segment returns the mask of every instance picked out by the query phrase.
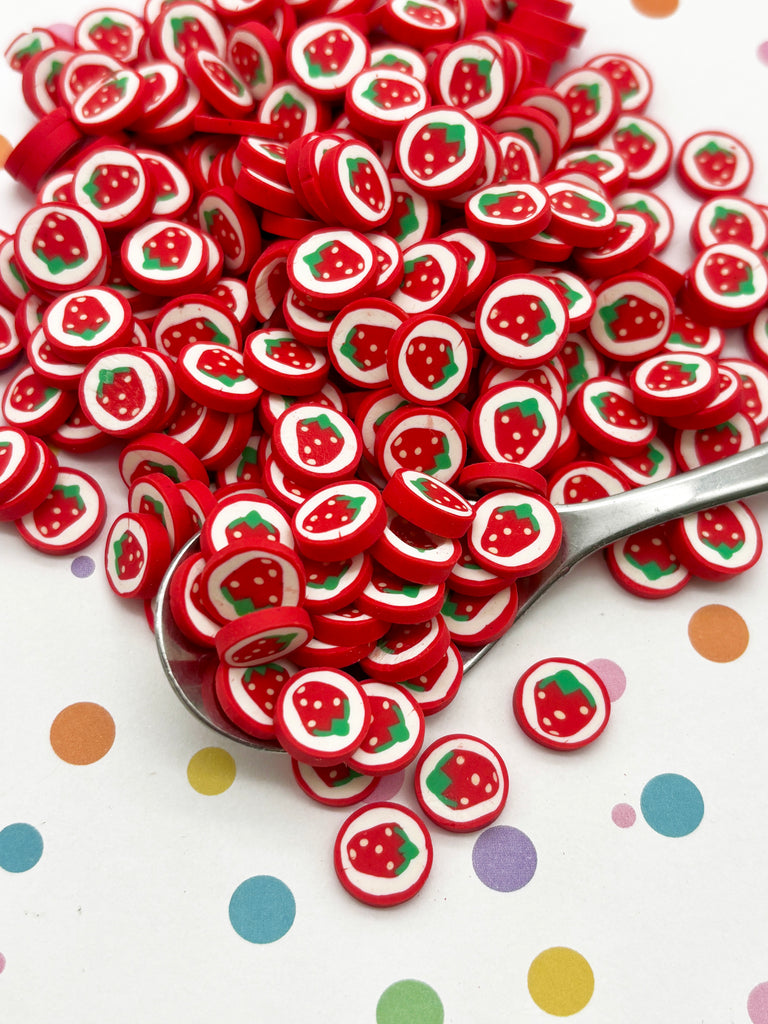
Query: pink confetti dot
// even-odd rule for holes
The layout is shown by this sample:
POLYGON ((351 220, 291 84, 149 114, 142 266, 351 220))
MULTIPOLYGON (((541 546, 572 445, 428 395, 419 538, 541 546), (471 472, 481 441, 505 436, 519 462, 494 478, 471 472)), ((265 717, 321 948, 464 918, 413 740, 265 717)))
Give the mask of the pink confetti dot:
POLYGON ((757 49, 757 55, 759 60, 763 63, 768 65, 768 41, 760 43, 757 49))
POLYGON ((768 982, 764 982, 755 986, 749 994, 747 1002, 747 1011, 752 1024, 768 1024, 768 982))
POLYGON ((633 807, 626 803, 619 803, 612 808, 611 815, 613 821, 619 828, 628 828, 635 824, 636 818, 636 813, 633 807))
POLYGON ((626 677, 623 670, 614 661, 607 659, 595 659, 588 662, 588 666, 598 675, 605 686, 611 701, 616 701, 622 696, 626 688, 626 677))

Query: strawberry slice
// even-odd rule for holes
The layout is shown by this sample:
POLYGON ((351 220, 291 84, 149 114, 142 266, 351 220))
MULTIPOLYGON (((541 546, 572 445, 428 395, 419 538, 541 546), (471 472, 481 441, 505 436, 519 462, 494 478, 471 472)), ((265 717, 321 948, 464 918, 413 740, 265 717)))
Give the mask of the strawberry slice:
POLYGON ((357 833, 347 844, 346 850, 349 858, 356 870, 378 878, 394 878, 406 872, 410 864, 420 853, 419 847, 399 824, 393 821, 385 821, 357 833))

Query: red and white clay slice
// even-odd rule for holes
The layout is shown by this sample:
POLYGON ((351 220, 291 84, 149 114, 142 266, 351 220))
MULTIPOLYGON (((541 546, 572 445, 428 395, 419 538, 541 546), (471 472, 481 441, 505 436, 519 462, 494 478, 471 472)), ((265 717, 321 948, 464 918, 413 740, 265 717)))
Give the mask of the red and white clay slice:
POLYGON ((513 710, 521 729, 532 739, 541 745, 555 750, 570 751, 583 747, 594 741, 604 731, 610 716, 610 700, 604 684, 594 671, 584 664, 570 658, 553 658, 540 661, 525 671, 517 682, 513 696, 513 710))
POLYGON ((432 822, 449 831, 462 833, 474 831, 490 824, 501 814, 506 802, 509 785, 507 768, 500 754, 488 742, 467 734, 451 734, 435 741, 422 753, 417 765, 414 780, 416 796, 423 811, 432 822))
POLYGON ((357 748, 369 727, 370 719, 370 706, 362 684, 343 671, 335 669, 309 668, 297 672, 279 693, 275 713, 275 733, 282 746, 295 758, 309 764, 335 764, 343 760, 357 748))

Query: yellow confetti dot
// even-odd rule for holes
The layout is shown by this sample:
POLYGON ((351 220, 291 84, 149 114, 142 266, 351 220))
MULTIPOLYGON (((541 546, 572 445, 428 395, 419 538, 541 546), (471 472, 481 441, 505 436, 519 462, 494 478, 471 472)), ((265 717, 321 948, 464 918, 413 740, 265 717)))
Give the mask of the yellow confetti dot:
POLYGON ((541 952, 532 962, 528 974, 528 987, 532 998, 539 1008, 552 1015, 565 1016, 577 1013, 585 1007, 591 998, 594 990, 594 976, 588 961, 575 950, 565 947, 552 947, 541 952))
POLYGON ((743 618, 734 610, 727 606, 716 604, 703 606, 695 612, 689 622, 688 633, 691 644, 701 656, 711 661, 723 663, 735 660, 745 652, 749 642, 749 630, 743 618))
POLYGON ((226 751, 217 747, 207 747, 196 752, 189 761, 187 772, 188 779, 192 788, 203 795, 219 795, 228 789, 234 781, 236 774, 236 764, 234 758, 226 751))

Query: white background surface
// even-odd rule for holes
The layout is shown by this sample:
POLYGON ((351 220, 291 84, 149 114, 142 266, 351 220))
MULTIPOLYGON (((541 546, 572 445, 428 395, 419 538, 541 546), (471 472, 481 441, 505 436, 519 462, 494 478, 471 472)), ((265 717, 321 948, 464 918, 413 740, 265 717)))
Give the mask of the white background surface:
MULTIPOLYGON (((30 1024, 158 1021, 295 1022, 318 1024, 368 1024, 385 987, 403 978, 417 978, 436 989, 451 1024, 495 1024, 552 1020, 532 1002, 525 980, 531 960, 549 946, 571 946, 588 959, 595 976, 595 995, 576 1019, 588 1023, 663 1021, 748 1023, 747 995, 768 978, 767 755, 768 562, 723 587, 696 583, 666 603, 641 602, 620 592, 597 557, 551 593, 466 680, 457 702, 428 724, 427 742, 455 729, 476 732, 496 745, 507 761, 511 780, 509 803, 498 822, 524 830, 537 848, 538 868, 530 884, 507 895, 487 889, 472 871, 472 838, 434 832, 433 875, 417 900, 383 913, 359 905, 340 889, 333 874, 331 844, 346 813, 315 806, 293 787, 287 758, 228 745, 185 713, 165 682, 142 611, 114 599, 101 575, 76 580, 66 559, 56 561, 27 549, 9 525, 0 528, 0 606, 3 622, 0 670, 0 825, 28 821, 42 833, 46 847, 39 863, 23 875, 0 871, 0 950, 8 961, 0 979, 0 1020, 30 1024), (572 757, 557 756, 528 742, 513 721, 509 699, 515 679, 532 662, 551 655, 612 659, 626 672, 627 687, 600 742, 572 757), (293 890, 298 910, 292 930, 272 945, 251 945, 228 923, 227 904, 238 883, 255 874, 275 874, 293 890), (50 749, 49 726, 62 707, 86 699, 107 707, 116 722, 116 742, 105 758, 88 767, 66 765, 50 749), (694 781, 705 798, 705 818, 693 835, 675 841, 656 834, 640 816, 640 792, 660 772, 679 772, 694 781), (744 616, 752 635, 747 653, 728 665, 705 662, 688 643, 687 623, 698 606, 724 602, 744 616), (237 779, 221 796, 202 797, 187 783, 186 766, 197 749, 225 745, 237 760, 237 779), (634 828, 618 829, 610 809, 623 800, 639 811, 634 828)), ((577 0, 572 19, 590 30, 571 64, 614 49, 645 61, 657 86, 648 114, 666 126, 677 145, 699 128, 733 130, 752 150, 757 163, 750 197, 768 202, 768 144, 764 114, 768 72, 755 50, 768 35, 768 12, 759 0, 684 0, 674 17, 656 20, 642 17, 627 0, 577 0)), ((32 0, 3 9, 4 42, 30 26, 77 18, 86 9, 68 0, 32 0)), ((14 142, 32 123, 21 98, 19 77, 1 68, 2 130, 14 142)), ((670 180, 659 189, 678 216, 677 240, 667 257, 679 269, 690 259, 686 228, 695 204, 670 180)), ((101 455, 68 460, 106 479, 111 516, 123 511, 126 492, 101 455)), ((23 207, 21 190, 5 176, 0 181, 0 227, 11 232, 23 207)), ((752 505, 768 526, 768 502, 761 498, 752 505)), ((409 776, 398 798, 414 806, 409 776)), ((85 552, 101 562, 101 542, 85 552)))

